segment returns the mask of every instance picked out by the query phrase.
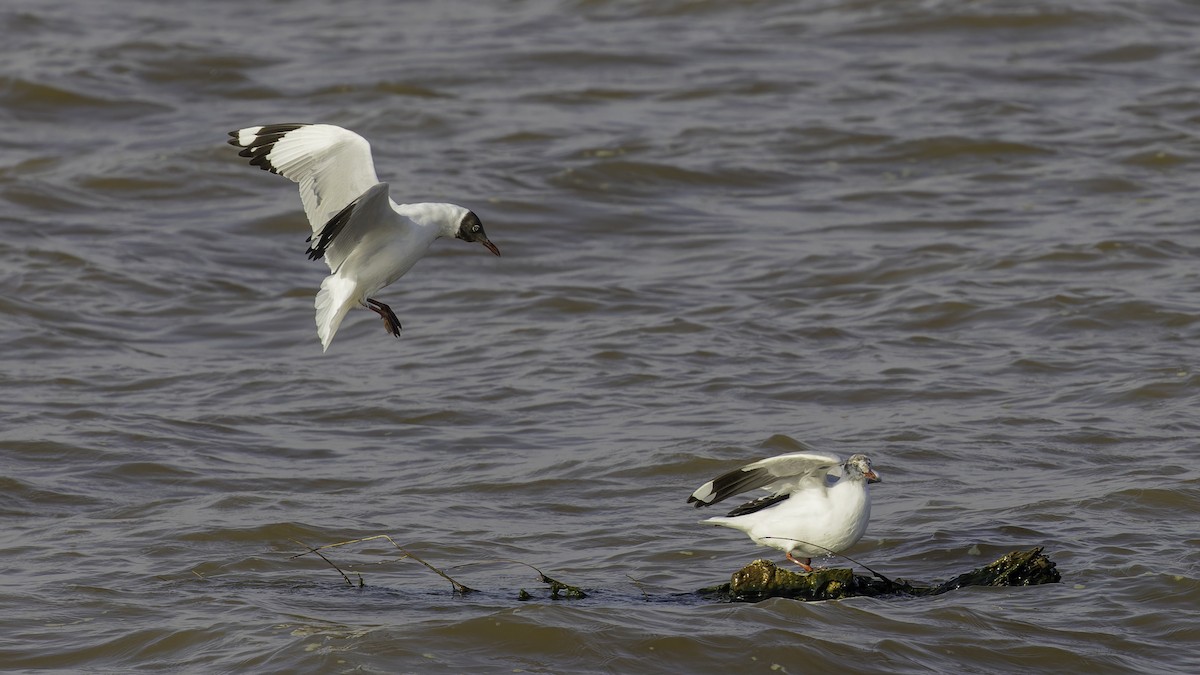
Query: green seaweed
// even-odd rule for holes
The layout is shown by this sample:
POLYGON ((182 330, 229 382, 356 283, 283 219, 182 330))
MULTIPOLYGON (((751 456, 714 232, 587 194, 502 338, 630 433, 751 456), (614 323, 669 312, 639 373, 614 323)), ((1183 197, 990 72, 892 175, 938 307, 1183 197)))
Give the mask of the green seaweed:
POLYGON ((571 600, 578 599, 583 599, 589 596, 581 588, 558 581, 547 576, 539 571, 541 577, 541 581, 549 585, 550 595, 551 599, 560 599, 559 592, 563 593, 562 598, 571 600))

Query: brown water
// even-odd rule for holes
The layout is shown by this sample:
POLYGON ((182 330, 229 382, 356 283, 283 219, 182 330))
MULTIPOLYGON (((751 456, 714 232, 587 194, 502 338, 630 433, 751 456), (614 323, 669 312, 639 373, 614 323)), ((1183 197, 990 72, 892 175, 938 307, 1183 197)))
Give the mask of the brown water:
POLYGON ((0 406, 0 667, 24 670, 240 672, 1197 672, 1200 668, 1200 473, 1196 468, 1200 366, 1200 139, 1200 6, 1181 2, 702 2, 129 2, 13 0, 0 7, 0 254, 4 402, 0 406), (736 532, 703 528, 684 500, 697 485, 742 461, 808 446, 843 455, 867 451, 882 475, 867 536, 848 554, 892 577, 938 582, 1015 549, 1043 545, 1065 577, 1059 586, 964 590, 933 599, 716 605, 692 595, 765 551, 736 532), (445 240, 407 277, 382 293, 406 327, 398 342, 367 312, 352 312, 325 356, 314 333, 312 300, 325 266, 304 260, 306 226, 293 184, 248 166, 223 141, 238 126, 320 120, 354 128, 373 142, 378 171, 402 200, 450 200, 474 208, 505 256, 445 240), (379 539, 326 552, 364 588, 354 588, 304 547, 383 534, 480 592, 458 597, 448 583, 379 539), (519 560, 592 593, 585 601, 552 600, 532 569, 497 559, 519 560))

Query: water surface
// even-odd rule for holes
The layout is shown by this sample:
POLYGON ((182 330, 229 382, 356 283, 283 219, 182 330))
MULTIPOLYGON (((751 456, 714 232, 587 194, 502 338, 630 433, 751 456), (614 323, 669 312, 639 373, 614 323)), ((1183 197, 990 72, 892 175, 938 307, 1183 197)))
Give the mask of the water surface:
POLYGON ((2 371, 0 665, 19 670, 246 672, 1003 672, 1195 672, 1199 667, 1200 473, 1194 468, 1200 328, 1196 173, 1200 12, 1188 3, 912 2, 370 2, 168 3, 16 0, 1 10, 0 121, 2 371), (713 605, 691 596, 765 551, 734 531, 704 529, 684 500, 697 485, 742 461, 810 447, 843 455, 868 452, 882 475, 867 536, 848 554, 893 577, 938 582, 1018 548, 1045 545, 1064 583, 1028 589, 967 589, 933 599, 713 605), (373 314, 353 311, 322 356, 311 308, 325 266, 304 260, 306 225, 293 184, 249 166, 223 140, 231 128, 297 120, 351 127, 372 141, 378 172, 400 199, 461 202, 479 214, 504 256, 445 240, 405 278, 380 294, 404 322, 402 339, 388 337, 373 314), (303 548, 381 534, 479 591, 465 596, 380 538, 326 552, 362 589, 303 548), (585 601, 552 600, 532 570, 515 559, 591 592, 585 601))

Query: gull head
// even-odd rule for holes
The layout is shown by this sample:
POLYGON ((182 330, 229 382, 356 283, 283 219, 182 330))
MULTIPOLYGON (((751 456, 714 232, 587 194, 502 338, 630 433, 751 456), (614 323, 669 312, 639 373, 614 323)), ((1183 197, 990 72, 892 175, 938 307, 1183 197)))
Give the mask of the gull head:
POLYGON ((479 242, 497 256, 500 256, 500 252, 497 246, 490 241, 487 236, 480 220, 473 212, 467 211, 459 223, 455 236, 459 239, 469 242, 479 242))
POLYGON ((881 482, 880 476, 872 469, 870 460, 865 454, 855 454, 848 459, 843 466, 844 476, 851 479, 865 479, 868 484, 881 482))

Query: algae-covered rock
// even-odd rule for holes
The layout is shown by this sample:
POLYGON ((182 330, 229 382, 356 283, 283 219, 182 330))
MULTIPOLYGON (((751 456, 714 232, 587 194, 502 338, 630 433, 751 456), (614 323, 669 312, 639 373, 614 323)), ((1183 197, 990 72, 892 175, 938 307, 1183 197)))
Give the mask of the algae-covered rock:
POLYGON ((1039 547, 1028 551, 1014 551, 986 566, 958 576, 930 590, 928 594, 935 595, 966 586, 1028 586, 1059 582, 1061 578, 1055 564, 1042 554, 1043 549, 1039 547))
POLYGON ((782 568, 767 560, 760 559, 752 562, 733 574, 729 583, 700 590, 702 596, 732 602, 753 602, 773 597, 782 597, 810 601, 911 592, 912 588, 906 584, 882 579, 857 575, 850 569, 823 569, 808 573, 782 568))
POLYGON ((966 586, 1025 586, 1059 582, 1061 578, 1053 562, 1043 555, 1041 547, 1026 551, 1009 553, 989 565, 961 575, 936 587, 913 586, 907 582, 890 580, 879 574, 873 577, 857 575, 850 569, 824 569, 806 573, 781 568, 768 560, 756 560, 734 573, 729 583, 700 590, 702 596, 729 602, 753 602, 774 597, 792 598, 806 601, 839 599, 860 596, 875 597, 889 595, 923 596, 935 595, 966 586))
POLYGON ((782 568, 769 561, 760 559, 753 562, 732 575, 728 591, 731 601, 754 601, 771 597, 785 597, 806 600, 828 600, 879 592, 869 590, 876 580, 868 577, 858 577, 849 569, 826 569, 805 573, 782 568))

